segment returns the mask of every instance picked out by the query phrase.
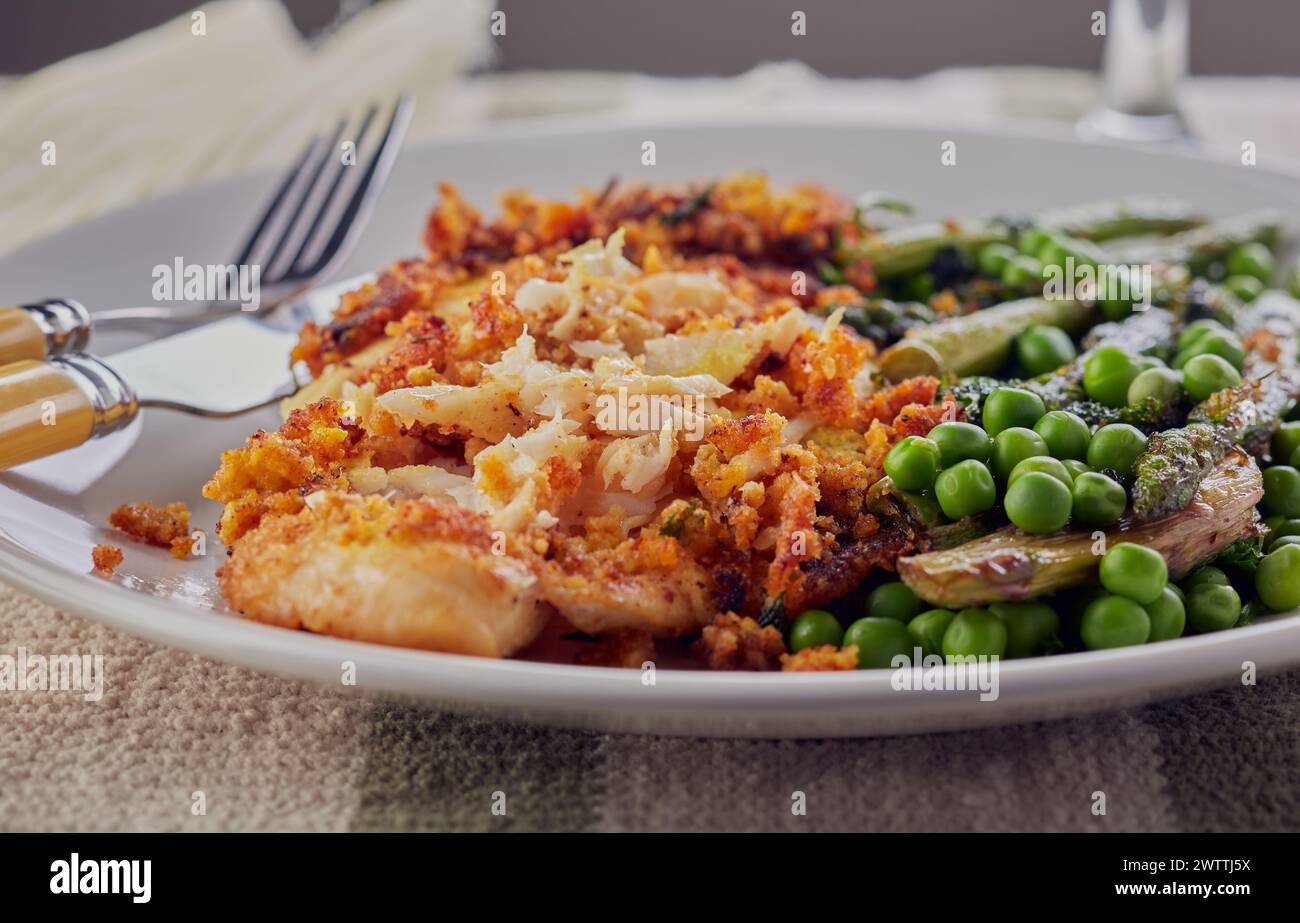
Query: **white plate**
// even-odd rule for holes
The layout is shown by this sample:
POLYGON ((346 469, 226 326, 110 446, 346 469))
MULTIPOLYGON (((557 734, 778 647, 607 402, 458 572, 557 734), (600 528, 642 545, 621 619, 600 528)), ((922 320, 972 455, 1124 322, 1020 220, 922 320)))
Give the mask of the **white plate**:
MULTIPOLYGON (((896 691, 887 670, 829 675, 720 674, 660 668, 649 686, 638 672, 439 655, 337 640, 248 623, 224 609, 212 577, 223 553, 215 538, 205 560, 180 562, 157 549, 128 545, 126 561, 113 581, 90 575, 90 548, 112 536, 103 526, 107 513, 120 502, 184 500, 209 531, 220 510, 198 494, 222 449, 238 445, 257 426, 275 426, 274 413, 214 424, 153 410, 128 430, 53 459, 0 475, 0 578, 60 607, 138 635, 211 657, 338 686, 344 662, 355 663, 358 686, 518 718, 575 726, 657 733, 795 737, 909 733, 1044 718, 1170 697, 1197 688, 1240 683, 1245 661, 1264 673, 1300 662, 1300 616, 1275 617, 1247 628, 1130 649, 1009 662, 1000 670, 998 699, 986 702, 973 692, 896 691)), ((885 189, 916 202, 920 218, 970 214, 1014 214, 1121 194, 1169 194, 1184 198, 1217 215, 1270 206, 1300 217, 1300 181, 1264 170, 1038 136, 825 123, 784 122, 662 126, 536 126, 405 151, 367 232, 341 275, 366 271, 420 251, 420 235, 439 180, 448 179, 485 207, 502 188, 517 186, 566 197, 579 186, 599 187, 611 175, 658 180, 709 177, 743 168, 763 168, 780 181, 814 179, 845 192, 885 189), (956 142, 956 166, 940 165, 941 144, 956 142), (654 141, 657 166, 642 165, 644 141, 654 141)), ((276 177, 266 173, 206 186, 91 221, 0 260, 0 294, 7 302, 60 293, 100 308, 149 303, 153 267, 181 257, 194 263, 225 262, 276 177)), ((121 337, 104 337, 97 348, 127 345, 121 337)))

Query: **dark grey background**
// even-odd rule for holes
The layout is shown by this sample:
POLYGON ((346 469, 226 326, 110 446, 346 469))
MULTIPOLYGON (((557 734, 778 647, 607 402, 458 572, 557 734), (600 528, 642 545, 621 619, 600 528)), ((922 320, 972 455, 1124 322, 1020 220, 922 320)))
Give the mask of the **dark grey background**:
MULTIPOLYGON (((1105 7, 1105 0, 496 0, 494 7, 507 12, 507 36, 495 40, 498 53, 492 69, 605 69, 667 74, 736 74, 764 60, 799 58, 825 74, 907 76, 956 65, 1049 65, 1096 68, 1102 40, 1090 34, 1091 11, 1105 7), (792 9, 808 13, 808 35, 796 38, 789 33, 792 9)), ((25 73, 74 53, 104 46, 195 7, 197 0, 0 0, 0 72, 25 73)), ((1196 74, 1300 74, 1300 3, 1295 0, 1192 0, 1191 70, 1196 74)), ((300 30, 311 36, 335 18, 341 0, 283 0, 300 30)))

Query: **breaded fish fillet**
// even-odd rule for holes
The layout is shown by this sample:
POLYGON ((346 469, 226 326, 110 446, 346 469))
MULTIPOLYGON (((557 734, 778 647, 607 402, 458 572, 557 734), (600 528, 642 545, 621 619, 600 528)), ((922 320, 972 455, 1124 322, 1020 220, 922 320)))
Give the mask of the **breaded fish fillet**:
POLYGON ((425 500, 410 500, 395 504, 377 497, 358 498, 338 493, 318 493, 298 513, 267 516, 237 544, 219 575, 222 592, 234 608, 257 621, 374 643, 493 657, 510 656, 535 639, 546 619, 536 593, 536 579, 523 560, 494 552, 493 538, 480 517, 455 507, 425 500))

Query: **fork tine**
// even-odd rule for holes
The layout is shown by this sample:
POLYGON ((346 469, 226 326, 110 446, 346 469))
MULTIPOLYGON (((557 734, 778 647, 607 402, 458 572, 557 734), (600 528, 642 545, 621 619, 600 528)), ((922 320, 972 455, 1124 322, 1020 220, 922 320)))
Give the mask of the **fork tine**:
POLYGON ((318 157, 314 158, 313 165, 308 180, 299 190, 295 200, 288 212, 288 221, 282 229, 270 254, 261 261, 263 284, 271 284, 289 275, 288 267, 278 275, 274 270, 275 265, 293 237, 307 203, 313 192, 319 185, 321 176, 331 156, 331 152, 336 148, 347 127, 348 119, 345 117, 340 120, 329 141, 321 149, 318 157))
POLYGON ((251 261, 251 256, 273 219, 296 182, 305 172, 320 142, 320 135, 312 137, 295 164, 285 175, 279 187, 248 238, 243 248, 233 261, 237 265, 246 265, 251 261))
POLYGON ((396 101, 383 136, 374 154, 367 162, 358 184, 315 263, 311 266, 297 270, 297 274, 306 277, 322 276, 347 255, 353 242, 365 224, 385 185, 389 173, 394 165, 413 112, 414 99, 403 93, 396 101))
MULTIPOLYGON (((335 167, 333 178, 302 238, 301 244, 296 253, 285 269, 286 275, 297 275, 295 271, 315 238, 350 167, 340 161, 335 167)), ((372 104, 366 111, 358 129, 352 136, 358 150, 353 152, 359 155, 359 150, 379 110, 378 106, 372 104)))

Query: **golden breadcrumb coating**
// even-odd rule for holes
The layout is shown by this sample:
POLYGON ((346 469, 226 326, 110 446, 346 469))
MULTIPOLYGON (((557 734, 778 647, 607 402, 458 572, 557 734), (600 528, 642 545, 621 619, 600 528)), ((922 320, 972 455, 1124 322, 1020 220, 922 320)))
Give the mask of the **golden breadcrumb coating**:
POLYGON ((124 554, 119 547, 107 544, 96 544, 92 550, 92 563, 95 571, 104 575, 111 575, 124 560, 124 554))
POLYGON ((136 541, 164 548, 168 548, 173 556, 182 559, 189 557, 191 545, 190 513, 184 503, 176 502, 160 508, 148 502, 118 506, 107 519, 109 525, 123 532, 136 541))
POLYGON ((858 647, 852 644, 841 649, 829 644, 810 648, 805 648, 793 654, 782 654, 780 659, 782 672, 820 672, 854 670, 858 667, 858 647))
MULTIPOLYGON (((583 656, 606 663, 653 651, 653 639, 701 635, 695 649, 715 669, 777 669, 785 646, 777 628, 759 628, 753 617, 779 599, 788 613, 828 604, 918 544, 905 522, 878 520, 868 505, 890 447, 961 413, 955 404, 935 404, 939 381, 921 377, 885 388, 872 366, 876 347, 828 311, 862 297, 857 287, 819 282, 816 264, 858 234, 851 203, 811 185, 780 189, 758 175, 738 175, 705 187, 616 184, 567 204, 510 192, 498 216, 488 220, 447 185, 426 227, 424 258, 401 261, 345 297, 328 323, 305 325, 294 353, 317 377, 285 406, 286 422, 225 453, 203 496, 225 504, 217 534, 232 549, 220 585, 231 606, 261 621, 376 642, 506 657, 530 642, 547 619, 559 615, 584 632, 607 637, 583 656)), ((849 282, 868 284, 869 265, 847 271, 849 282)))
POLYGON ((756 620, 728 612, 719 615, 702 631, 701 636, 692 646, 692 651, 710 668, 716 670, 747 670, 760 671, 777 669, 786 648, 780 631, 772 626, 759 626, 756 620))

